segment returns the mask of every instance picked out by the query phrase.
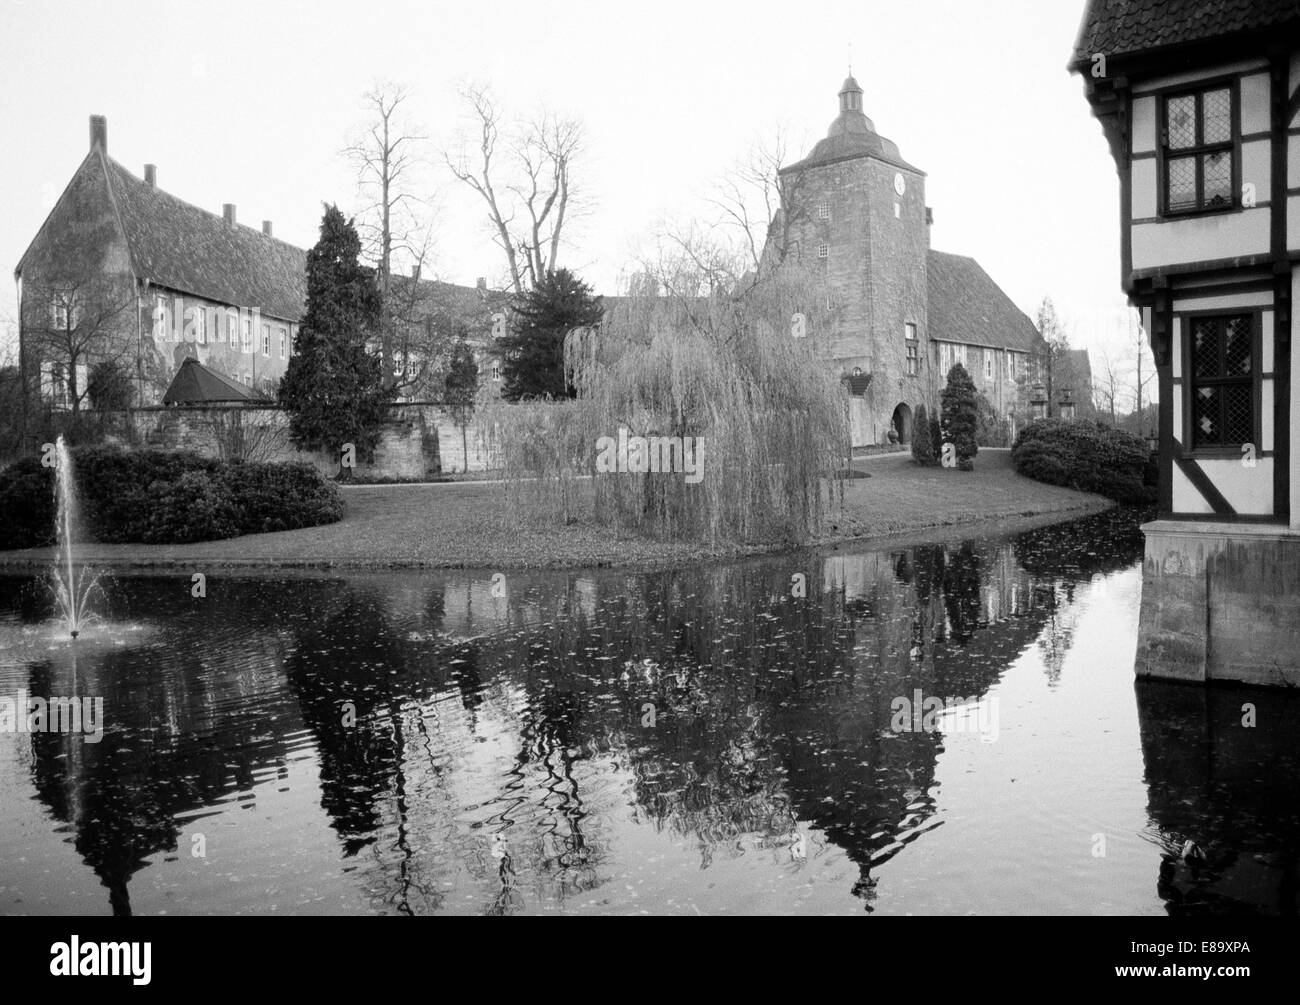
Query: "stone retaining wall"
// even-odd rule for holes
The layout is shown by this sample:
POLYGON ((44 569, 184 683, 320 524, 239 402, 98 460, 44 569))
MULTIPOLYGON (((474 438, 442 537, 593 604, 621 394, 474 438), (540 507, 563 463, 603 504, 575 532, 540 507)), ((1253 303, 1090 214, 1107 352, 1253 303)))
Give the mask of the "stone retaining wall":
MULTIPOLYGON (((237 425, 245 442, 252 444, 251 459, 269 461, 306 461, 331 476, 338 471, 338 457, 295 449, 289 439, 287 413, 276 407, 212 406, 145 407, 120 413, 112 425, 122 429, 129 441, 141 446, 190 450, 209 456, 220 456, 222 439, 229 441, 237 425)), ((434 403, 403 403, 394 405, 381 434, 372 464, 357 458, 356 474, 364 478, 418 479, 434 475, 488 470, 487 457, 477 424, 471 419, 463 434, 450 409, 434 403)))

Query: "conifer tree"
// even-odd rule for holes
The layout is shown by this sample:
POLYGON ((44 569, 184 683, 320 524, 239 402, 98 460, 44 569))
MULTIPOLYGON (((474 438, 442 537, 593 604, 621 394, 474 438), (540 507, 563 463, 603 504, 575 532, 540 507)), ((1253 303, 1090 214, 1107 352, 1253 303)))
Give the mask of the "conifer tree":
POLYGON ((921 466, 930 466, 934 464, 935 460, 931 439, 929 419, 925 404, 918 405, 914 423, 914 431, 912 441, 912 451, 914 462, 921 466))
POLYGON ((973 470, 973 457, 977 454, 978 399, 975 385, 962 364, 956 363, 950 368, 941 400, 942 427, 945 441, 953 443, 956 451, 957 467, 962 470, 973 470))
POLYGON ((340 456, 340 478, 351 476, 345 465, 345 444, 353 444, 357 457, 371 458, 393 394, 385 388, 380 358, 367 350, 367 342, 376 335, 380 314, 380 302, 372 271, 358 263, 361 245, 354 225, 333 205, 326 207, 317 244, 308 252, 306 310, 287 369, 278 389, 279 401, 289 414, 291 440, 302 449, 327 451, 340 456))
POLYGON ((466 333, 463 325, 451 352, 444 384, 444 400, 451 409, 462 434, 463 470, 468 472, 467 428, 480 385, 479 370, 473 351, 466 339, 466 333))
POLYGON ((524 293, 514 307, 510 334, 500 340, 503 362, 504 387, 501 396, 510 402, 530 398, 571 398, 576 396, 576 389, 566 381, 564 365, 564 344, 567 334, 575 328, 595 326, 601 322, 604 312, 601 298, 594 296, 588 286, 566 269, 560 269, 544 276, 535 287, 524 293))

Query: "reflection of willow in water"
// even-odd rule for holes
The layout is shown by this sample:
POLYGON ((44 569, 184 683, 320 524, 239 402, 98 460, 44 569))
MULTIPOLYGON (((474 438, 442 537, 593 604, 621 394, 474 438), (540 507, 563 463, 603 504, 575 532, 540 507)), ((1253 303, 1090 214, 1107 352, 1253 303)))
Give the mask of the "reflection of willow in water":
MULTIPOLYGON (((1019 655, 1068 617, 1073 584, 1132 563, 1139 553, 1101 516, 1092 522, 1021 534, 1008 542, 965 542, 815 559, 803 556, 653 575, 518 577, 504 598, 492 595, 489 574, 392 575, 273 583, 230 581, 201 604, 179 601, 175 580, 121 580, 124 605, 169 626, 165 650, 129 649, 84 660, 82 677, 106 697, 111 729, 97 748, 54 735, 34 736, 36 785, 43 801, 74 828, 77 849, 109 887, 115 910, 127 911, 126 882, 148 856, 177 848, 183 817, 251 790, 269 771, 284 777, 290 738, 304 725, 315 742, 321 804, 373 902, 404 914, 439 910, 466 878, 489 893, 483 909, 499 914, 588 894, 610 880, 611 822, 631 799, 635 817, 697 849, 701 866, 758 850, 793 866, 833 844, 858 866, 853 892, 870 902, 876 867, 938 824, 935 780, 943 733, 893 732, 891 703, 915 694, 980 701, 1019 655), (806 597, 791 591, 795 572, 806 577, 806 597)), ((32 669, 33 688, 60 694, 62 668, 43 664, 32 669)), ((1071 640, 1062 632, 1051 644, 1063 652, 1071 640)))

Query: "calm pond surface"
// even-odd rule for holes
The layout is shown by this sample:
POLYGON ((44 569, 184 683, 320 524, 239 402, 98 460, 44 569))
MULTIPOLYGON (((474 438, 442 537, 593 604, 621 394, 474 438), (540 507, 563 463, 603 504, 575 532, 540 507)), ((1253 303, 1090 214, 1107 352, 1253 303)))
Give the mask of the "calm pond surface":
POLYGON ((102 623, 74 643, 63 638, 41 577, 0 577, 0 696, 102 696, 105 731, 98 743, 71 732, 0 732, 0 913, 23 913, 1009 913, 1296 913, 1300 812, 1300 702, 1291 693, 1134 682, 1142 539, 1136 514, 1118 511, 1002 538, 768 560, 669 573, 493 574, 492 570, 245 578, 210 571, 204 598, 191 597, 190 573, 108 578, 102 623), (898 711, 932 696, 950 701, 943 714, 898 711), (1256 726, 1242 726, 1245 703, 1256 706, 1256 726))

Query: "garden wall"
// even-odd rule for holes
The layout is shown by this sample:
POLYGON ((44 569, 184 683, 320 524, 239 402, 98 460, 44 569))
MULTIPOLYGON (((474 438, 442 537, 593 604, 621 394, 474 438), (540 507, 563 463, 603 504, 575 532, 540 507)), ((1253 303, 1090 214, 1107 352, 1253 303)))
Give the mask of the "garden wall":
MULTIPOLYGON (((114 417, 116 428, 129 427, 127 439, 134 444, 159 448, 192 450, 206 456, 219 456, 220 430, 237 419, 246 439, 256 444, 250 459, 268 461, 307 461, 329 476, 338 471, 338 458, 324 453, 298 451, 289 440, 287 413, 276 407, 248 407, 232 405, 162 406, 133 409, 114 417)), ((400 403, 393 406, 382 431, 372 464, 357 458, 356 474, 364 478, 417 479, 437 474, 487 470, 488 464, 477 424, 471 419, 463 435, 449 408, 430 403, 400 403)))

